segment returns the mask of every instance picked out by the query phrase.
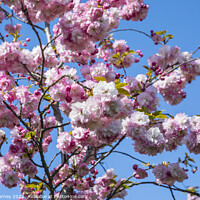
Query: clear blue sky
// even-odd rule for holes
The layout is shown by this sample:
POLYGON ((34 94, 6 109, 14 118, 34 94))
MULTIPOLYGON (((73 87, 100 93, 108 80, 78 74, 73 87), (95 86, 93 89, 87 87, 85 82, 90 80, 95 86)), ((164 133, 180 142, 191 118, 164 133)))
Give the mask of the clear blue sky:
MULTIPOLYGON (((158 0, 148 0, 144 1, 149 5, 149 12, 147 18, 142 22, 122 22, 119 28, 131 28, 141 30, 149 34, 151 30, 158 31, 166 29, 169 33, 174 35, 174 39, 170 41, 169 45, 172 46, 176 45, 180 47, 182 51, 194 51, 200 44, 200 28, 199 23, 200 17, 199 15, 200 1, 196 0, 192 0, 188 1, 184 0, 170 0, 166 1, 158 0)), ((140 49, 144 54, 144 56, 140 63, 131 67, 126 73, 134 76, 142 72, 140 65, 147 65, 147 61, 148 57, 158 52, 159 46, 154 45, 150 39, 138 33, 130 31, 115 33, 113 38, 127 40, 128 45, 134 50, 140 49)), ((170 106, 162 101, 160 109, 164 109, 173 115, 180 112, 183 112, 191 116, 195 114, 200 114, 200 108, 199 104, 200 94, 199 88, 200 84, 200 80, 198 77, 197 80, 192 82, 191 84, 186 86, 187 98, 182 103, 177 106, 170 106)), ((168 200, 172 199, 171 195, 169 190, 150 185, 146 186, 138 186, 127 191, 129 192, 125 199, 128 200, 168 200)), ((184 153, 188 150, 184 148, 180 148, 176 151, 165 153, 154 158, 155 157, 142 156, 134 152, 133 146, 131 145, 132 141, 127 140, 123 142, 117 150, 120 150, 151 163, 160 163, 165 160, 173 162, 177 162, 177 157, 184 157, 184 153)), ((114 154, 109 158, 105 160, 105 166, 107 169, 114 168, 119 177, 127 177, 133 174, 132 165, 138 163, 122 155, 114 154)), ((190 185, 195 186, 200 186, 199 182, 200 178, 198 171, 195 175, 191 175, 191 179, 188 180, 183 184, 176 185, 183 188, 190 185)), ((17 188, 8 189, 4 187, 0 186, 0 194, 20 194, 19 189, 17 188)), ((178 192, 174 192, 176 200, 186 200, 186 194, 178 192)), ((24 25, 24 32, 25 30, 24 39, 29 36, 30 33, 24 25)), ((32 38, 30 43, 30 47, 36 46, 36 39, 32 38)), ((200 166, 200 156, 193 156, 197 162, 198 166, 200 166)), ((150 180, 155 181, 154 177, 150 177, 150 180)), ((200 57, 200 51, 195 55, 200 57)), ((3 24, 0 24, 0 28, 3 29, 3 24)), ((52 152, 56 149, 52 148, 52 152)))

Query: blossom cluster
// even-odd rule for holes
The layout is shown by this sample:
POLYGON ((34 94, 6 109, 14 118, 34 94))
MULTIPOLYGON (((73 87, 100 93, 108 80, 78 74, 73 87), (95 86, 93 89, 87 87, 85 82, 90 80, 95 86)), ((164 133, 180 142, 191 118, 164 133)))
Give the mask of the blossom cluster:
POLYGON ((30 0, 22 0, 24 1, 17 0, 13 1, 11 0, 2 0, 0 1, 7 5, 14 10, 17 15, 27 20, 28 20, 28 18, 34 23, 46 21, 50 22, 56 18, 60 17, 66 12, 72 9, 74 5, 73 1, 69 0, 44 0, 40 1, 30 0))
POLYGON ((176 105, 180 103, 186 96, 186 92, 184 92, 185 85, 195 79, 195 77, 199 75, 200 74, 199 67, 199 60, 195 60, 193 61, 191 53, 187 52, 181 52, 179 47, 176 46, 172 47, 168 46, 170 45, 164 45, 159 49, 158 53, 153 55, 154 56, 149 57, 148 62, 149 65, 151 70, 153 70, 156 76, 159 75, 160 79, 153 85, 157 88, 159 93, 163 96, 165 101, 170 104, 172 105, 176 105), (173 69, 177 65, 181 67, 177 70, 173 69))
POLYGON ((198 116, 194 116, 190 118, 189 123, 190 121, 189 128, 189 133, 186 137, 184 141, 186 145, 190 152, 197 154, 199 154, 200 152, 200 126, 199 128, 200 122, 200 117, 198 116))
MULTIPOLYGON (((146 155, 153 156, 163 152, 176 150, 178 146, 185 144, 189 151, 196 154, 200 154, 200 116, 189 117, 183 113, 176 114, 175 117, 158 110, 160 100, 156 93, 161 94, 166 102, 172 105, 177 105, 186 97, 185 86, 200 75, 200 60, 194 60, 189 52, 182 52, 178 46, 171 47, 165 44, 161 46, 157 53, 148 58, 147 75, 139 74, 134 77, 126 75, 126 70, 134 63, 138 63, 143 54, 141 50, 131 51, 125 40, 114 40, 109 33, 120 25, 120 20, 142 21, 147 16, 148 6, 141 0, 90 0, 85 3, 71 0, 0 0, 0 2, 10 7, 21 20, 30 25, 37 35, 38 22, 45 22, 46 29, 43 31, 49 36, 47 24, 53 20, 59 18, 53 28, 54 38, 44 46, 39 38, 40 45, 35 47, 31 50, 25 48, 25 44, 18 40, 21 24, 5 24, 6 38, 9 34, 15 38, 10 44, 1 34, 2 43, 0 47, 0 127, 9 129, 12 140, 7 153, 0 157, 0 183, 9 188, 20 186, 21 193, 26 198, 33 199, 42 194, 44 189, 54 190, 55 199, 62 194, 61 188, 73 188, 72 195, 83 195, 86 200, 101 200, 107 198, 119 198, 124 199, 127 194, 125 189, 130 182, 125 179, 118 179, 113 169, 105 170, 105 175, 97 177, 98 171, 96 167, 124 138, 128 138, 132 140, 135 152, 146 155), (50 149, 50 145, 55 137, 53 131, 58 128, 57 143, 56 148, 61 152, 63 163, 57 164, 53 161, 58 154, 47 164, 45 156, 50 149), (44 179, 39 178, 41 172, 39 168, 45 169, 44 179), (109 153, 101 151, 105 147, 112 147, 109 153), (70 67, 64 64, 70 62, 78 63, 70 67), (70 124, 71 131, 67 130, 65 126, 70 124), (30 182, 35 179, 39 182, 30 182), (123 69, 124 74, 119 74, 123 69), (25 87, 24 83, 30 85, 25 87), (118 74, 115 70, 120 70, 118 74), (66 118, 69 122, 64 122, 66 118), (116 142, 116 146, 111 146, 116 142)), ((143 179, 148 177, 147 170, 152 170, 158 184, 166 184, 171 187, 175 182, 183 182, 188 177, 185 170, 179 166, 180 163, 164 163, 144 169, 139 168, 137 164, 133 166, 134 171, 132 176, 136 179, 143 179)), ((0 129, 0 147, 5 144, 7 134, 4 130, 0 129)), ((6 10, 0 12, 0 22, 12 17, 6 10)), ((151 32, 152 38, 156 45, 163 39, 155 33, 151 32)), ((194 197, 188 196, 191 200, 194 197)), ((26 41, 30 41, 29 37, 26 41)))
POLYGON ((166 184, 170 186, 172 186, 176 181, 181 182, 189 177, 187 175, 185 172, 179 165, 179 163, 171 163, 171 164, 167 166, 162 164, 160 164, 154 167, 153 172, 156 178, 157 183, 160 184, 166 184))

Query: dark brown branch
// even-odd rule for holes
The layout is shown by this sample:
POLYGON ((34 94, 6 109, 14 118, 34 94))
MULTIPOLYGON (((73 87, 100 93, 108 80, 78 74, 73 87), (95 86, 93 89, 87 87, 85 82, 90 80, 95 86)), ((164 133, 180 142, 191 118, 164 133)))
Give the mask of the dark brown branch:
POLYGON ((70 122, 65 123, 60 125, 53 126, 46 128, 44 128, 44 131, 56 128, 63 127, 70 124, 70 122))
POLYGON ((55 159, 60 153, 61 155, 61 152, 60 152, 56 154, 52 159, 48 167, 49 169, 51 165, 55 159))
POLYGON ((27 18, 28 24, 30 24, 38 39, 39 45, 41 50, 42 58, 41 73, 40 81, 40 85, 42 85, 42 83, 44 71, 45 58, 43 49, 42 44, 41 38, 40 38, 39 34, 35 28, 35 27, 30 18, 28 13, 27 9, 25 9, 22 2, 21 1, 22 10, 26 17, 27 18))
POLYGON ((93 169, 95 166, 107 157, 113 152, 116 147, 120 144, 122 140, 125 140, 123 139, 127 136, 125 134, 115 145, 114 147, 101 158, 96 162, 95 163, 92 167, 91 166, 89 170, 93 169))
POLYGON ((10 111, 15 115, 26 128, 30 131, 32 131, 32 129, 27 125, 25 121, 23 121, 23 120, 20 116, 19 117, 15 111, 14 113, 14 111, 11 107, 7 102, 3 101, 3 102, 10 111))
POLYGON ((169 187, 173 200, 176 200, 174 194, 173 195, 173 191, 170 185, 169 187))
POLYGON ((64 165, 72 156, 76 154, 76 152, 81 148, 79 147, 74 150, 74 151, 67 159, 65 158, 64 162, 53 172, 52 177, 53 178, 59 171, 64 165))
POLYGON ((132 31, 137 32, 143 34, 148 37, 151 38, 151 36, 144 32, 136 29, 118 29, 120 30, 116 30, 109 32, 112 33, 124 31, 132 31))

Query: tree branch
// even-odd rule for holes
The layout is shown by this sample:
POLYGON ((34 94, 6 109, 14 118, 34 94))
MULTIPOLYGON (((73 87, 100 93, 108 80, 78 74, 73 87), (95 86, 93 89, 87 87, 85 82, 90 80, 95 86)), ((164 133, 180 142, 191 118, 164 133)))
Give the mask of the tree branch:
POLYGON ((127 136, 125 134, 115 145, 114 147, 101 158, 96 162, 95 163, 92 167, 91 166, 89 170, 93 169, 95 166, 107 157, 113 152, 116 147, 120 144, 122 140, 125 140, 123 139, 127 136))

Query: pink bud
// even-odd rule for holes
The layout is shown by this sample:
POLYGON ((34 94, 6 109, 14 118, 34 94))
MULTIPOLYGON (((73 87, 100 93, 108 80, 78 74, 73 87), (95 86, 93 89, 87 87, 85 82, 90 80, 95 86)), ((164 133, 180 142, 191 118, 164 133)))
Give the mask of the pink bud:
POLYGON ((26 41, 29 42, 30 42, 30 38, 26 38, 26 41))
POLYGON ((134 164, 133 167, 134 170, 137 170, 138 169, 138 165, 136 164, 134 164))
POLYGON ((138 63, 139 62, 139 58, 135 58, 135 63, 138 63))
POLYGON ((22 46, 26 47, 27 45, 25 41, 24 43, 23 41, 22 46))
POLYGON ((91 164, 94 165, 95 163, 94 159, 93 161, 92 159, 91 164))
POLYGON ((71 86, 69 85, 66 86, 66 91, 70 91, 71 90, 71 86))

